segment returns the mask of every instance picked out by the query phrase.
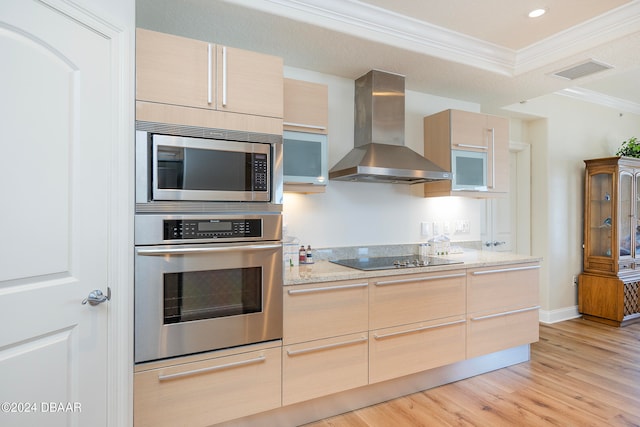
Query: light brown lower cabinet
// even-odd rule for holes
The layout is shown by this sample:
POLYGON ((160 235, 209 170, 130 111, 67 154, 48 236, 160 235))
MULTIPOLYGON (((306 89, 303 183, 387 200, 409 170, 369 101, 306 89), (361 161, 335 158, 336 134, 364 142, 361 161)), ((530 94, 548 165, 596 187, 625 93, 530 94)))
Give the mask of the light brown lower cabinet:
POLYGON ((539 341, 539 272, 540 264, 536 262, 523 264, 500 266, 469 270, 467 277, 467 358, 472 358, 513 347, 539 341))
POLYGON ((368 351, 368 340, 367 333, 359 333, 285 346, 283 354, 283 405, 291 404, 366 385, 368 381, 367 359, 368 351))
POLYGON ((514 347, 538 341, 539 337, 539 306, 532 306, 520 309, 484 315, 472 316, 468 319, 467 334, 467 359, 514 347))
POLYGON ((465 359, 465 320, 464 315, 451 317, 378 330, 370 332, 369 365, 369 382, 374 383, 442 366, 465 359))
POLYGON ((368 322, 369 316, 368 307, 369 283, 365 281, 339 281, 306 285, 287 286, 284 293, 283 304, 284 317, 283 328, 283 341, 286 345, 368 331, 368 322))
POLYGON ((240 417, 281 407, 281 385, 282 381, 281 346, 258 351, 232 355, 137 372, 134 376, 134 427, 173 427, 178 426, 203 427, 240 417))
POLYGON ((465 314, 466 308, 466 274, 465 270, 460 270, 379 278, 372 281, 370 290, 369 309, 369 321, 370 331, 400 325, 405 325, 435 319, 465 314))

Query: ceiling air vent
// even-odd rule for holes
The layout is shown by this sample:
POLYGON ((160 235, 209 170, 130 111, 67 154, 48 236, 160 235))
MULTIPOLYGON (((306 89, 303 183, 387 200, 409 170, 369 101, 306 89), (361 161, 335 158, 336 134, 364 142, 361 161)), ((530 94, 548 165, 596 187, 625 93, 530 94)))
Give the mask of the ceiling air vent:
POLYGON ((612 66, 593 60, 588 60, 588 61, 581 63, 559 71, 553 73, 553 75, 562 78, 570 80, 574 80, 580 78, 599 72, 609 69, 613 68, 612 66))

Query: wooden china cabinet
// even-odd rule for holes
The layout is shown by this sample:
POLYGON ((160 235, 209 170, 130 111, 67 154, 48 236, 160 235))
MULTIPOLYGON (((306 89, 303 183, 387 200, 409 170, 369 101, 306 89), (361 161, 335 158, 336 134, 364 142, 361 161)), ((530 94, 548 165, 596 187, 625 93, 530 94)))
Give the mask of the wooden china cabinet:
POLYGON ((640 285, 640 159, 625 157, 609 157, 606 158, 586 160, 584 212, 584 271, 579 278, 578 307, 584 318, 618 326, 623 326, 631 322, 640 321, 639 289, 640 285))

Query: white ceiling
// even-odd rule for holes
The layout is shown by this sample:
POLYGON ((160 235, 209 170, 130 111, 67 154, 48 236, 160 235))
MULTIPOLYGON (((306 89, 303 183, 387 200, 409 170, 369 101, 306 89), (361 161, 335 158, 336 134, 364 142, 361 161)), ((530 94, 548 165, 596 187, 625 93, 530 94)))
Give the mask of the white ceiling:
POLYGON ((640 0, 257 0, 136 0, 137 26, 282 56, 286 65, 336 75, 354 80, 371 69, 380 69, 406 75, 406 89, 483 104, 483 110, 489 111, 554 92, 612 106, 622 111, 640 113, 640 0), (613 66, 612 69, 571 81, 549 75, 554 72, 588 60, 595 60, 613 66), (538 6, 549 10, 541 18, 531 19, 525 15, 538 6))

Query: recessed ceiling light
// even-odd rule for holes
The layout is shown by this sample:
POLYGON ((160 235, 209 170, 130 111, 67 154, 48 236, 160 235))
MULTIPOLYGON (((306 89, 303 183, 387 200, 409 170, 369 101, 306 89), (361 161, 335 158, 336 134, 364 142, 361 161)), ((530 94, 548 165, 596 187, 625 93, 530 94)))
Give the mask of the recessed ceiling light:
POLYGON ((542 9, 536 9, 529 12, 528 16, 531 18, 536 18, 541 16, 545 14, 546 12, 546 10, 541 8, 542 9))

